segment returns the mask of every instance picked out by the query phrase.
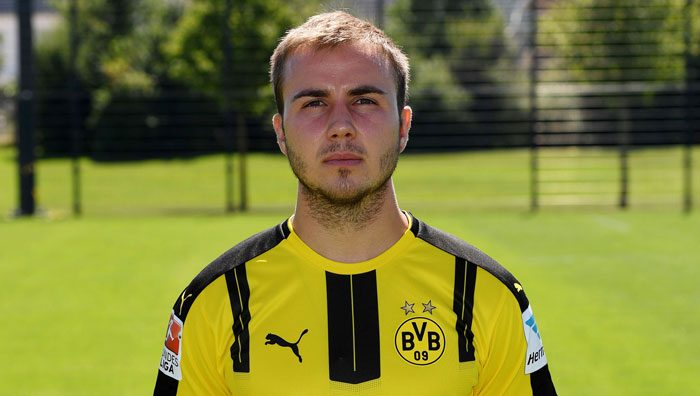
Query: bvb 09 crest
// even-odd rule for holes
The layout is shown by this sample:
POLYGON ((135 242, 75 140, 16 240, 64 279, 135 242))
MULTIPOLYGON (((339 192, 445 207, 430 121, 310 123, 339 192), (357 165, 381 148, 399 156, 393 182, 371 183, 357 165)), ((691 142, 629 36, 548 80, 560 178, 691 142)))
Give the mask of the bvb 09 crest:
POLYGON ((435 321, 424 317, 409 318, 401 324, 397 330, 395 337, 395 342, 396 350, 403 359, 412 364, 419 365, 428 365, 437 361, 442 355, 445 349, 445 336, 443 331, 435 321))

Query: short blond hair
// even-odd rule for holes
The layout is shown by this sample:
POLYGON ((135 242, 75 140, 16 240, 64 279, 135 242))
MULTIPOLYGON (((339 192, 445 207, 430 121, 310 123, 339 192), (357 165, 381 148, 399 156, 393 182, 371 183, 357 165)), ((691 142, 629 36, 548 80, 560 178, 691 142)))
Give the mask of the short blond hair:
POLYGON ((408 58, 398 46, 381 30, 370 23, 355 17, 346 12, 339 11, 314 15, 303 24, 291 30, 283 37, 270 58, 270 76, 278 112, 283 115, 284 107, 284 102, 282 90, 285 63, 296 50, 303 47, 316 51, 346 44, 364 46, 377 50, 389 61, 395 76, 397 91, 397 102, 399 113, 408 102, 408 85, 410 78, 410 72, 408 58))

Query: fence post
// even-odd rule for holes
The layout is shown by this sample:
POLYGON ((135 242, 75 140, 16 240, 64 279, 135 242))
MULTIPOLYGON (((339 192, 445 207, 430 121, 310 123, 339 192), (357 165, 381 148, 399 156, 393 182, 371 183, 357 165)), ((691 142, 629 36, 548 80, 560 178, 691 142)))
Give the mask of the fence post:
POLYGON ((629 185, 629 156, 630 132, 629 109, 625 99, 622 104, 623 108, 619 110, 619 126, 620 132, 619 149, 620 171, 620 193, 618 205, 621 209, 625 209, 628 207, 629 185))
POLYGON ((226 212, 232 213, 235 209, 233 195, 233 160, 232 137, 234 126, 233 120, 231 91, 232 87, 232 48, 230 23, 232 8, 232 0, 226 0, 224 4, 224 12, 222 16, 222 46, 224 58, 222 69, 222 85, 224 104, 223 112, 224 126, 224 133, 226 145, 225 162, 225 192, 226 212))
POLYGON ((384 0, 375 0, 375 5, 376 7, 375 12, 376 16, 375 18, 376 24, 378 28, 382 29, 384 28, 385 16, 385 4, 384 0))
POLYGON ((19 28, 19 57, 20 61, 19 76, 19 91, 17 97, 17 107, 18 149, 19 197, 20 204, 16 213, 20 216, 29 216, 34 215, 36 210, 35 181, 35 160, 34 143, 35 124, 34 105, 35 101, 34 80, 34 65, 32 31, 32 20, 33 0, 24 0, 16 2, 17 6, 16 10, 19 28))
POLYGON ((244 114, 239 110, 237 114, 237 148, 239 159, 238 164, 239 196, 239 210, 243 211, 247 211, 248 207, 247 184, 247 153, 248 149, 247 138, 247 128, 244 114))
POLYGON ((692 196, 692 156, 694 132, 693 108, 695 104, 695 97, 694 93, 695 83, 695 69, 691 57, 692 14, 693 6, 693 0, 686 0, 685 8, 684 29, 684 53, 685 83, 684 98, 685 104, 684 108, 685 128, 685 138, 683 162, 683 211, 690 214, 693 205, 692 196))
POLYGON ((78 91, 78 75, 76 62, 79 36, 78 35, 77 0, 71 0, 69 12, 69 40, 70 44, 69 53, 69 94, 70 116, 70 123, 72 142, 72 207, 74 216, 80 216, 82 213, 81 188, 81 180, 80 157, 82 153, 82 136, 80 122, 80 117, 78 91))
POLYGON ((539 166, 537 132, 538 114, 537 94, 539 61, 537 57, 537 38, 538 28, 537 5, 537 0, 530 0, 530 35, 529 39, 530 53, 529 76, 529 115, 530 153, 530 211, 536 211, 539 207, 539 166))

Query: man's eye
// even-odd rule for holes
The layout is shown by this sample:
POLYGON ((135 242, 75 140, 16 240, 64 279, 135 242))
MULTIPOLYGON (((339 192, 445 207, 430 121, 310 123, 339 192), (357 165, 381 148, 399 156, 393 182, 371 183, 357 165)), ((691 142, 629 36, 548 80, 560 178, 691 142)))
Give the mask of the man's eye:
POLYGON ((365 105, 366 104, 375 104, 375 101, 371 100, 373 99, 365 98, 361 98, 356 101, 357 104, 365 105))
POLYGON ((320 100, 313 100, 308 102, 303 106, 304 108, 311 107, 318 107, 323 105, 323 102, 320 100))

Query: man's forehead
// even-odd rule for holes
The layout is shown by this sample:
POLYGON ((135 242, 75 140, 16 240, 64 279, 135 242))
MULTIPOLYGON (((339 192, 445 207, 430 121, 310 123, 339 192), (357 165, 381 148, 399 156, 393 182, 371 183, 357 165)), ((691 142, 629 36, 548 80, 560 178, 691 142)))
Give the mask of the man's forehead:
MULTIPOLYGON (((301 46, 295 49, 289 56, 285 63, 284 70, 285 78, 289 76, 298 66, 313 57, 318 57, 320 61, 323 57, 331 55, 335 53, 348 51, 354 52, 353 56, 348 59, 348 61, 356 60, 360 57, 370 60, 373 63, 380 69, 393 75, 388 57, 376 46, 365 44, 341 44, 341 45, 322 47, 320 48, 309 45, 301 46)), ((306 66, 324 66, 320 63, 318 64, 312 64, 306 66)))

